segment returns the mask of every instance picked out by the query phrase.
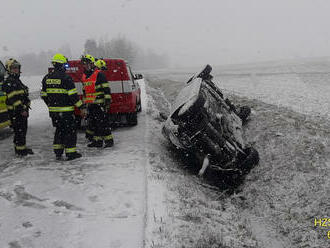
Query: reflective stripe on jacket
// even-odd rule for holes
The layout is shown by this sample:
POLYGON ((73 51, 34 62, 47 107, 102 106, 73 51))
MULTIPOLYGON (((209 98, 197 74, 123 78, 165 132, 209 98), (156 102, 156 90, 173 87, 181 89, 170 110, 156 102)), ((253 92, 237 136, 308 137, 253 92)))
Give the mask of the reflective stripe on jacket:
POLYGON ((9 75, 5 80, 2 86, 2 89, 6 96, 6 103, 9 113, 11 117, 16 113, 16 114, 29 109, 30 103, 29 95, 28 91, 28 87, 23 84, 17 75, 9 75))
POLYGON ((42 81, 42 85, 41 96, 47 105, 50 113, 65 113, 74 111, 74 106, 81 108, 82 102, 79 98, 77 90, 71 77, 66 74, 64 70, 55 69, 54 71, 46 75, 42 81))
POLYGON ((105 75, 102 71, 98 70, 93 71, 95 72, 88 72, 84 74, 82 80, 84 87, 84 101, 85 103, 94 104, 99 104, 103 105, 104 104, 110 105, 111 101, 111 92, 109 83, 105 75))

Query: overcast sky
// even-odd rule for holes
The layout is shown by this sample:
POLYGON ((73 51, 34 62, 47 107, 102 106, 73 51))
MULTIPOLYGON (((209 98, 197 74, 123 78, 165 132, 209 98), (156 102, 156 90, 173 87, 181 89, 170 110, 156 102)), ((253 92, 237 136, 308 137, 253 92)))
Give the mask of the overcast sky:
POLYGON ((159 53, 165 53, 169 55, 173 65, 227 64, 254 61, 287 59, 303 57, 330 56, 330 1, 326 0, 97 0, 93 1, 83 0, 11 0, 0 2, 0 22, 1 26, 0 45, 0 56, 14 56, 20 53, 32 51, 37 52, 41 50, 55 50, 66 43, 70 43, 73 54, 77 56, 81 54, 85 40, 92 37, 98 40, 103 37, 110 39, 120 33, 144 48, 150 48, 159 53))

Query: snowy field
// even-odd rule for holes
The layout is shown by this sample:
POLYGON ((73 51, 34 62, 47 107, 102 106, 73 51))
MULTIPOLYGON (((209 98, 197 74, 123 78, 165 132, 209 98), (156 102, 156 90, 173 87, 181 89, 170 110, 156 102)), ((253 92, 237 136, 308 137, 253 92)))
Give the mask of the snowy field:
POLYGON ((246 76, 235 77, 235 76, 222 76, 217 75, 216 80, 220 78, 220 86, 230 92, 242 96, 244 96, 272 104, 278 106, 288 107, 298 112, 313 115, 325 116, 330 117, 330 72, 320 74, 304 73, 282 74, 266 74, 259 75, 253 74, 246 76))
MULTIPOLYGON (((166 198, 166 208, 171 210, 159 225, 164 231, 158 233, 161 239, 159 247, 181 247, 180 244, 184 244, 188 247, 260 247, 270 248, 293 247, 330 247, 330 240, 327 235, 330 228, 315 226, 315 219, 327 218, 330 214, 329 176, 330 150, 329 91, 329 82, 328 63, 307 65, 303 63, 290 65, 282 64, 264 66, 252 65, 245 67, 213 68, 214 79, 234 103, 252 106, 252 118, 245 128, 245 137, 258 149, 260 156, 260 163, 250 172, 245 181, 234 194, 228 195, 204 184, 203 180, 197 178, 182 168, 189 166, 186 162, 164 155, 165 158, 158 160, 157 169, 153 171, 154 177, 167 186, 168 191, 180 197, 173 199, 170 193, 166 198), (181 170, 176 166, 181 164, 181 170)), ((146 72, 148 84, 153 88, 148 91, 154 100, 156 110, 169 113, 169 103, 173 102, 177 93, 195 70, 179 69, 172 71, 160 70, 156 72, 146 72)))
MULTIPOLYGON (((254 99, 277 106, 288 107, 300 113, 330 117, 330 62, 325 61, 315 63, 309 62, 292 63, 284 62, 270 63, 265 65, 259 64, 243 65, 220 67, 214 67, 212 73, 215 78, 214 80, 225 93, 230 93, 254 99)), ((202 68, 190 68, 192 69, 160 70, 155 73, 150 71, 149 75, 154 75, 171 80, 184 83, 191 75, 202 68)))
POLYGON ((41 87, 42 87, 41 83, 43 76, 24 76, 24 73, 20 78, 22 82, 29 87, 30 97, 31 99, 35 99, 39 98, 40 94, 41 87))
POLYGON ((43 76, 24 76, 24 74, 22 74, 21 78, 22 82, 28 86, 31 93, 32 92, 37 91, 41 89, 41 83, 43 76))

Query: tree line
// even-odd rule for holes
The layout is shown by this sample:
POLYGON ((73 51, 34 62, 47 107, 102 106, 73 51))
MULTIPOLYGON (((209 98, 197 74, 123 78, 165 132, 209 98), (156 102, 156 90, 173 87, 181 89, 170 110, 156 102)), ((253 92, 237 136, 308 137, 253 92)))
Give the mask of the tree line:
MULTIPOLYGON (((136 44, 125 37, 120 35, 110 40, 103 38, 97 42, 95 39, 87 39, 84 44, 84 50, 81 54, 90 54, 97 58, 122 58, 132 66, 134 70, 167 68, 169 65, 169 59, 167 55, 163 54, 159 54, 151 50, 144 50, 136 44)), ((65 44, 57 50, 42 51, 38 53, 28 52, 15 57, 22 65, 22 72, 26 75, 42 75, 46 73, 50 64, 50 60, 55 53, 62 53, 70 59, 80 59, 72 57, 71 49, 69 44, 65 44)), ((2 57, 1 60, 4 64, 9 57, 2 57)))
POLYGON ((104 39, 100 39, 98 42, 93 39, 86 40, 84 47, 84 53, 87 53, 93 55, 98 58, 122 58, 126 61, 136 69, 154 69, 165 68, 169 66, 169 57, 165 54, 159 54, 151 50, 150 49, 146 51, 138 46, 138 45, 129 40, 125 36, 119 36, 110 40, 104 39))

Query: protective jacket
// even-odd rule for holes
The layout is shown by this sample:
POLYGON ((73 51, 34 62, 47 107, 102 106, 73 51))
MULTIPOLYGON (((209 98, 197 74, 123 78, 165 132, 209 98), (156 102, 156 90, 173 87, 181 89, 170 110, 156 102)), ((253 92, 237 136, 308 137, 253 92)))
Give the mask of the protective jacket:
POLYGON ((15 115, 20 114, 24 111, 28 111, 28 110, 30 106, 31 102, 29 98, 29 92, 28 87, 23 84, 19 78, 19 75, 9 75, 5 80, 5 81, 2 87, 7 97, 6 102, 7 107, 10 118, 12 119, 15 115))
POLYGON ((11 125, 14 131, 14 139, 15 153, 19 155, 23 155, 32 154, 32 150, 26 147, 26 135, 28 126, 27 122, 28 116, 27 114, 23 115, 24 111, 28 112, 30 107, 31 102, 29 98, 28 87, 23 84, 19 78, 19 75, 14 75, 10 74, 5 80, 3 86, 3 90, 6 95, 6 103, 8 110, 9 116, 11 121, 11 125))
POLYGON ((79 98, 77 90, 71 77, 65 73, 65 69, 55 69, 54 71, 48 74, 43 78, 42 83, 41 97, 45 102, 49 109, 50 115, 51 117, 56 115, 59 113, 63 113, 72 114, 74 111, 74 106, 78 107, 78 108, 82 106, 82 102, 79 98))
POLYGON ((110 105, 111 101, 111 99, 109 83, 107 80, 105 75, 99 70, 95 70, 93 71, 85 72, 83 75, 82 80, 84 91, 84 103, 89 104, 97 104, 102 105, 106 104, 110 105))

